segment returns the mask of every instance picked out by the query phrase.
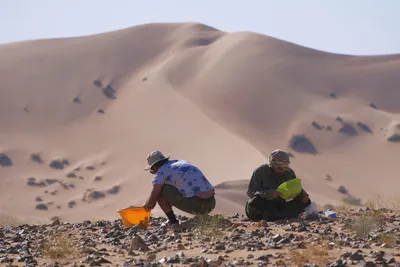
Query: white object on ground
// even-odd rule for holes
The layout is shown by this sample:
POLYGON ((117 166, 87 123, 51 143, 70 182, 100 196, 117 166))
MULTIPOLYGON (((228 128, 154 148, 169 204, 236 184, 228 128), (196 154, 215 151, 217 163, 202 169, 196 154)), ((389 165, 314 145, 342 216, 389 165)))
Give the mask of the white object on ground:
POLYGON ((305 208, 305 214, 306 216, 310 215, 317 214, 319 213, 316 205, 313 201, 310 205, 305 208))

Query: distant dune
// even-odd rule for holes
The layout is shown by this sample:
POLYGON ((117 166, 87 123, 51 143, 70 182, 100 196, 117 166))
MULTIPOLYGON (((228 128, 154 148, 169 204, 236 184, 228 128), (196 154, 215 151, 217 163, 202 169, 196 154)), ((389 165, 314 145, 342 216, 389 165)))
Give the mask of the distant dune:
MULTIPOLYGON (((344 195, 337 190, 342 184, 354 196, 364 201, 376 195, 389 196, 397 195, 400 184, 397 173, 400 145, 396 138, 400 117, 400 55, 376 56, 355 56, 326 53, 251 32, 227 33, 203 24, 153 23, 85 37, 23 41, 0 46, 0 211, 46 219, 56 216, 70 220, 117 218, 116 210, 132 204, 142 205, 151 187, 151 175, 143 171, 148 153, 156 149, 193 162, 202 169, 216 187, 218 203, 215 212, 243 213, 248 182, 254 169, 266 161, 269 153, 276 148, 285 149, 293 155, 292 164, 296 174, 304 180, 305 187, 315 201, 320 205, 338 203, 344 195)), ((154 214, 161 214, 157 207, 154 214)))

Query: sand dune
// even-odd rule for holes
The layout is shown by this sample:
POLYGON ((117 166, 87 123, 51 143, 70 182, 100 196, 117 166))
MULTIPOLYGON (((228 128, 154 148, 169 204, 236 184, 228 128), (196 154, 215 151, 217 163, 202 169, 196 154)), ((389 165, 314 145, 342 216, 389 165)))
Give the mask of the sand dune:
POLYGON ((0 46, 0 152, 12 160, 12 166, 0 166, 0 209, 9 212, 44 218, 56 216, 71 220, 116 218, 116 209, 129 205, 143 203, 151 186, 151 175, 143 171, 146 156, 152 149, 159 149, 177 158, 187 159, 199 166, 216 186, 218 201, 216 212, 243 213, 247 183, 254 168, 266 161, 266 156, 275 148, 284 148, 293 153, 292 166, 318 204, 336 203, 344 196, 336 190, 342 184, 355 196, 365 200, 375 194, 396 195, 399 183, 396 174, 397 155, 400 151, 399 142, 387 140, 397 132, 400 121, 400 55, 378 56, 352 56, 326 53, 250 32, 226 33, 202 24, 159 24, 153 23, 85 37, 24 41, 0 46), (59 170, 48 166, 53 159, 66 160, 59 170), (35 210, 37 203, 44 203, 48 210, 35 210), (32 176, 40 186, 26 185, 32 176), (32 160, 32 153, 38 153, 43 162, 32 160), (312 144, 317 153, 306 153, 312 144), (332 181, 325 180, 327 173, 332 177, 332 181))

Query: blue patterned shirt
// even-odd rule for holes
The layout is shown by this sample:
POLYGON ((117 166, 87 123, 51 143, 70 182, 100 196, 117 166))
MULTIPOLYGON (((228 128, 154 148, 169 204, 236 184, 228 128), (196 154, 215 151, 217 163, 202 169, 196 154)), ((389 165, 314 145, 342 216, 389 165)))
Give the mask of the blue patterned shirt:
POLYGON ((202 192, 205 192, 215 188, 213 187, 201 171, 195 166, 188 162, 184 160, 170 160, 162 166, 158 171, 152 182, 153 185, 158 184, 168 184, 173 186, 177 188, 183 195, 186 198, 192 197, 202 192))

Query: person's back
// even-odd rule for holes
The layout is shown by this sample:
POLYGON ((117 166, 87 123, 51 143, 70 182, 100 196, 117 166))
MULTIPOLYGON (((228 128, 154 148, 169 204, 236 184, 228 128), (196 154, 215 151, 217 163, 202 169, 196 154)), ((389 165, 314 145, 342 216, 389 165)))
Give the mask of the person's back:
POLYGON ((211 191, 213 187, 201 170, 194 165, 184 160, 170 160, 162 166, 157 174, 153 180, 153 184, 168 184, 173 186, 177 188, 182 194, 186 198, 192 197, 201 193, 211 191))
POLYGON ((194 215, 199 214, 208 214, 216 207, 215 190, 211 184, 200 169, 185 160, 171 160, 170 155, 164 156, 160 151, 156 150, 150 153, 147 157, 147 165, 144 169, 155 175, 152 182, 153 187, 151 192, 143 207, 148 210, 154 209, 156 202, 167 216, 170 224, 174 228, 180 225, 171 207, 175 207, 183 211, 194 215))

